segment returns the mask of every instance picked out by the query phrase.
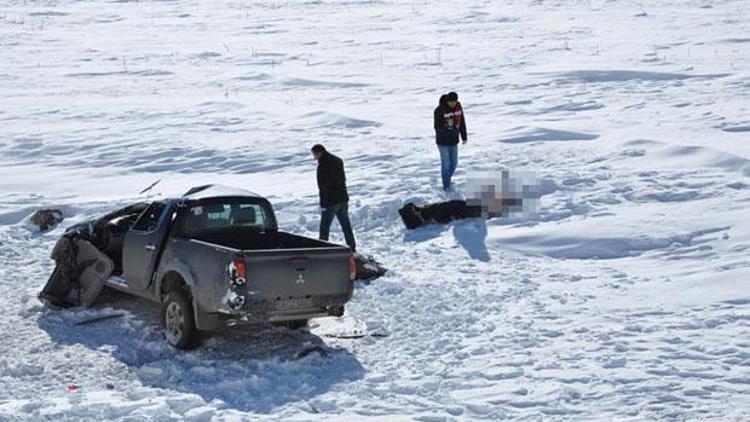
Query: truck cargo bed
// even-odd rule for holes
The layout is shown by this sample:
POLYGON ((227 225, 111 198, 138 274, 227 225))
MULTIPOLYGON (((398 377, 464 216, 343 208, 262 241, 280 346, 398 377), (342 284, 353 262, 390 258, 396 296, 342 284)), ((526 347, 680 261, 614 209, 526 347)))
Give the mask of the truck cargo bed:
POLYGON ((250 230, 236 230, 224 231, 208 231, 204 233, 192 234, 189 238, 208 243, 219 245, 233 249, 249 251, 258 250, 299 249, 334 247, 343 247, 338 245, 315 239, 299 236, 289 233, 279 231, 261 232, 250 230))

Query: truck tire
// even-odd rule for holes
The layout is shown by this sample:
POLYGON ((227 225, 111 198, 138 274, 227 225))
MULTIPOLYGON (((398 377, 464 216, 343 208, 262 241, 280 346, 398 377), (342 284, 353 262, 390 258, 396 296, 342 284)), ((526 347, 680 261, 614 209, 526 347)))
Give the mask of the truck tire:
POLYGON ((187 289, 176 289, 169 292, 162 304, 161 313, 161 320, 167 342, 175 348, 186 350, 194 348, 199 344, 199 333, 195 326, 194 313, 189 295, 187 289))

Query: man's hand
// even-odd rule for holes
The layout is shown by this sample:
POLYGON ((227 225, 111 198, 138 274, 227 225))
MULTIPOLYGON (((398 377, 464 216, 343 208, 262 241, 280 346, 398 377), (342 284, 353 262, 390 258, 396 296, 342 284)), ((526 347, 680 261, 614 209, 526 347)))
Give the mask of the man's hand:
POLYGON ((463 146, 464 145, 467 143, 468 139, 463 139, 462 142, 463 146))

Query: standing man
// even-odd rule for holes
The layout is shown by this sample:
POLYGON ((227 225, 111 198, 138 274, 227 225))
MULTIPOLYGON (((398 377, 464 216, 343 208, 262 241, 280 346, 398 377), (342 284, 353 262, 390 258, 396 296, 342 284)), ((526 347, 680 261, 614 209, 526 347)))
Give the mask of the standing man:
POLYGON ((332 220, 336 216, 344 234, 346 242, 352 251, 356 250, 355 240, 348 214, 348 202, 349 198, 346 186, 346 180, 343 162, 340 158, 330 153, 321 144, 316 144, 311 149, 313 157, 318 161, 317 180, 319 190, 320 204, 322 211, 319 238, 325 241, 329 240, 329 233, 332 220))
POLYGON ((457 167, 458 161, 458 151, 459 135, 465 145, 467 141, 467 134, 466 123, 461 104, 458 100, 458 96, 456 92, 451 92, 446 95, 441 96, 440 103, 434 112, 434 126, 436 133, 436 141, 439 150, 441 161, 441 172, 443 187, 444 190, 448 190, 451 186, 451 179, 457 167))

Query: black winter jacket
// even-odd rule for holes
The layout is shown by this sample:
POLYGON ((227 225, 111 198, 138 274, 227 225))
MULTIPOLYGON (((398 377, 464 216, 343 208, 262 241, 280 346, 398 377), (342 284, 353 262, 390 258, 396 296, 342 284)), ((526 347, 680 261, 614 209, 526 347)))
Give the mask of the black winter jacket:
POLYGON ((436 143, 439 145, 449 145, 447 146, 457 145, 459 141, 459 134, 461 139, 467 140, 467 132, 465 116, 460 102, 458 102, 455 108, 451 108, 445 103, 440 104, 434 111, 434 126, 436 133, 436 143))
POLYGON ((343 161, 338 157, 325 151, 318 161, 317 176, 317 181, 319 190, 320 206, 326 208, 338 204, 346 202, 349 200, 346 184, 346 180, 343 161))

